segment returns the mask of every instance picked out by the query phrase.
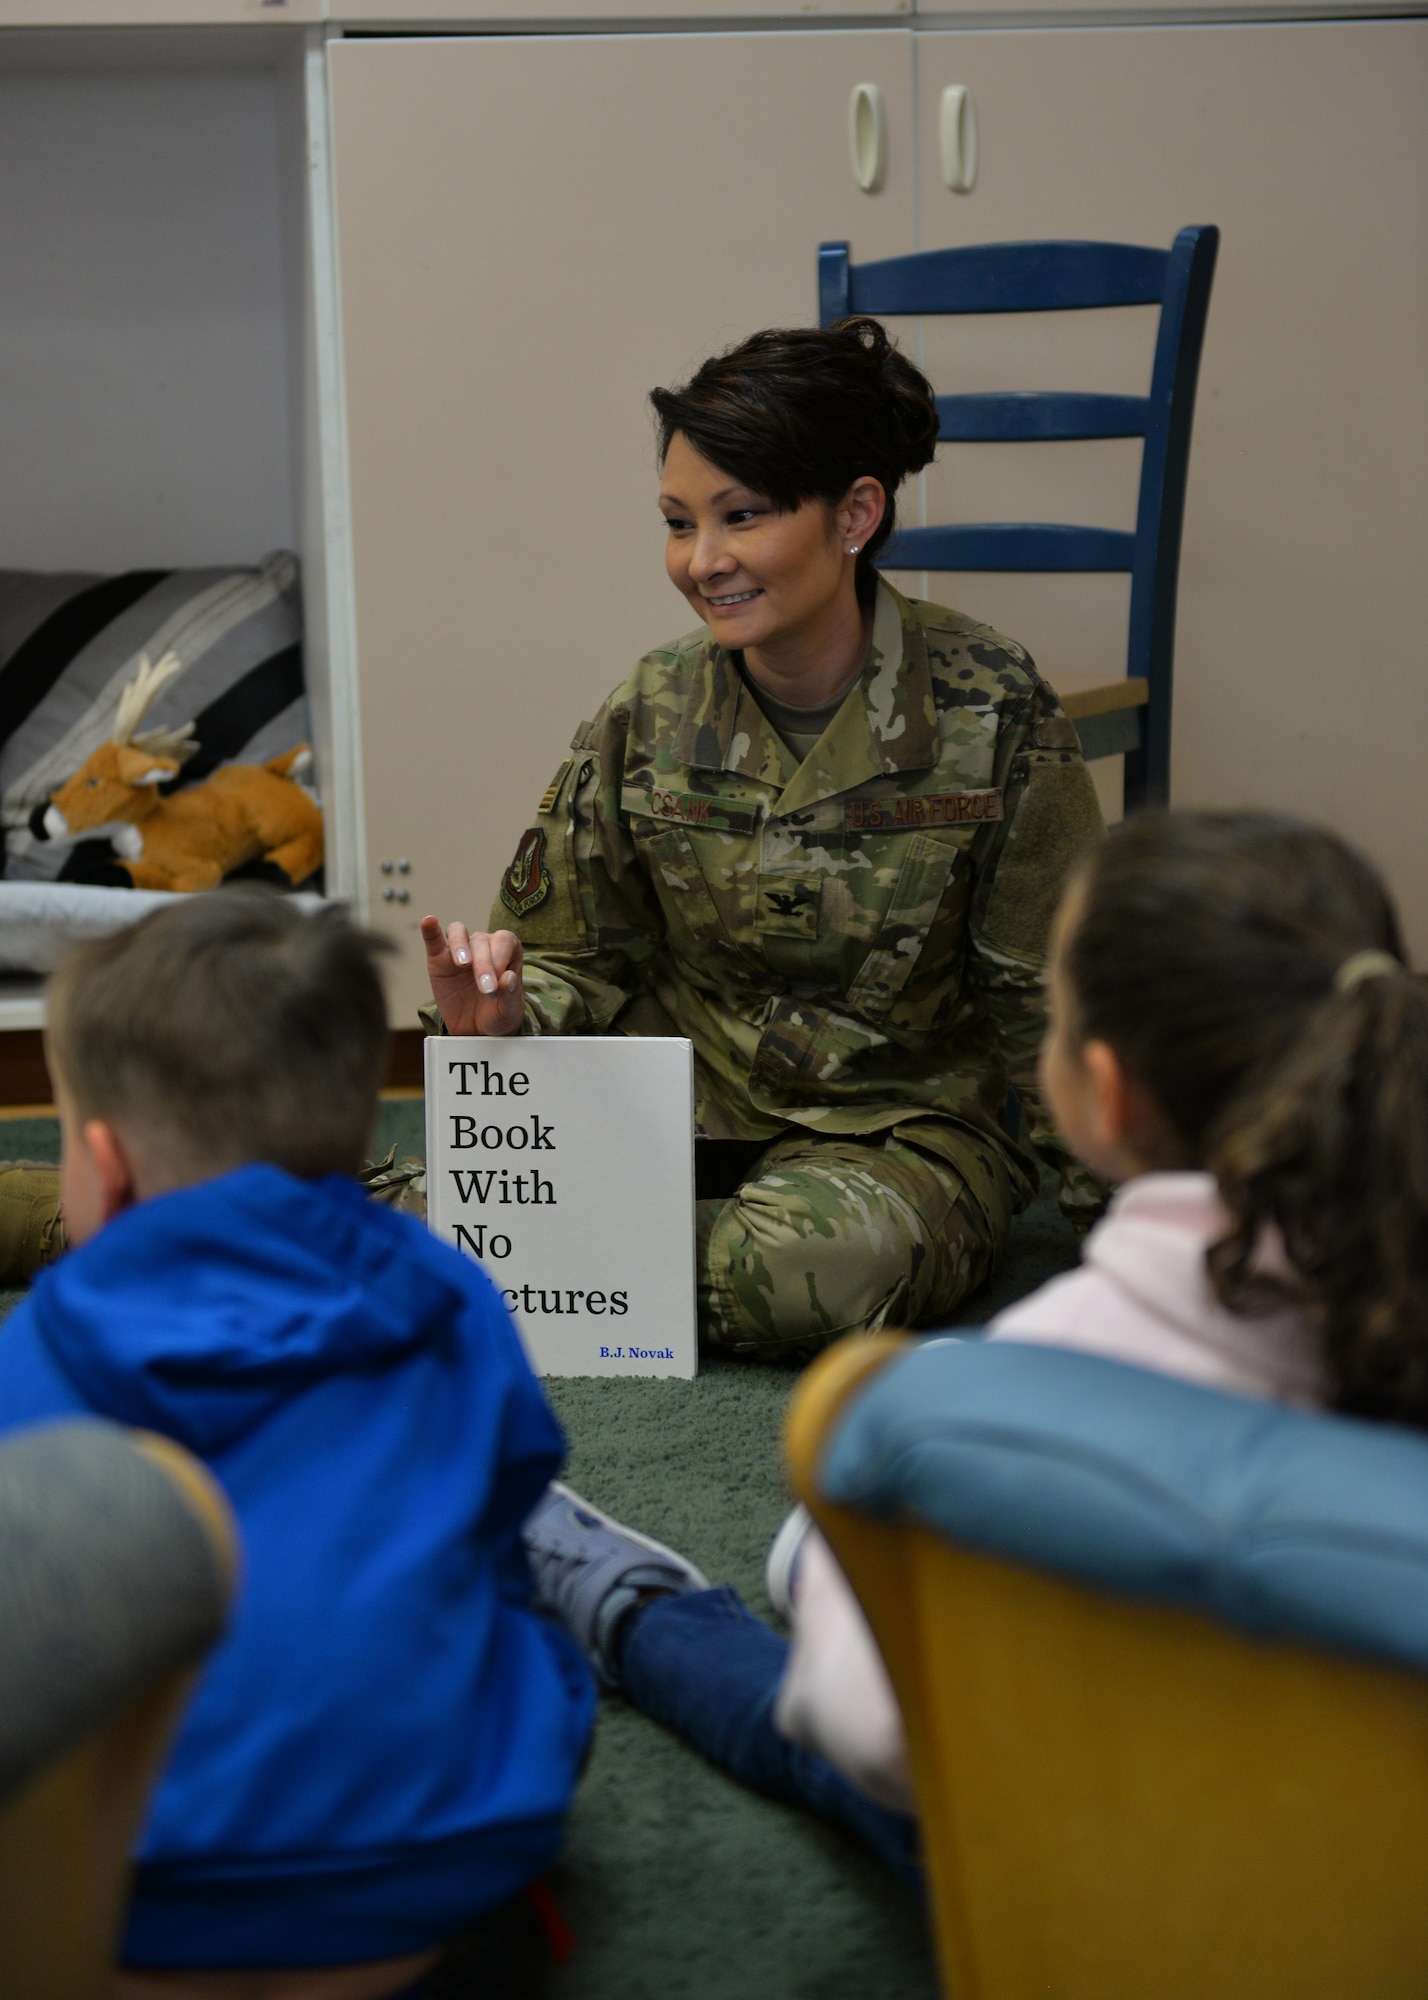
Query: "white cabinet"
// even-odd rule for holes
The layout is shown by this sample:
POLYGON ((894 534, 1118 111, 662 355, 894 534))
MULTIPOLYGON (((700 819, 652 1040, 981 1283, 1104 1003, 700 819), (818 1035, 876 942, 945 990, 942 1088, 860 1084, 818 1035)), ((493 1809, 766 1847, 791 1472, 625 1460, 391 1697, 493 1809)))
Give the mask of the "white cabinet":
POLYGON ((688 629, 691 614, 665 578, 648 389, 682 378, 710 351, 764 324, 813 318, 819 239, 849 235, 878 255, 913 247, 910 37, 867 31, 350 41, 331 48, 332 115, 351 480, 369 909, 403 944, 397 1020, 427 993, 415 920, 427 907, 484 923, 503 868, 575 729, 643 651, 688 629), (881 86, 893 137, 883 192, 863 194, 850 171, 847 105, 860 81, 881 86))
MULTIPOLYGON (((1095 237, 1167 245, 1178 226, 1212 221, 1222 230, 1192 445, 1180 586, 1172 797, 1180 805, 1259 805, 1321 817, 1360 841, 1390 871, 1421 953, 1428 948, 1428 868, 1424 868, 1418 773, 1428 722, 1420 597, 1428 512, 1428 20, 918 34, 919 246, 1040 236, 1095 237), (979 112, 980 170, 974 193, 958 197, 942 186, 936 152, 936 107, 946 85, 969 86, 979 112)), ((1154 313, 1149 311, 930 322, 921 330, 926 367, 942 387, 1080 387, 1145 393, 1154 313)), ((928 479, 929 519, 1055 518, 1132 527, 1138 442, 954 448, 928 479)), ((933 589, 1024 639, 1051 674, 1124 659, 1125 578, 933 578, 933 589)))

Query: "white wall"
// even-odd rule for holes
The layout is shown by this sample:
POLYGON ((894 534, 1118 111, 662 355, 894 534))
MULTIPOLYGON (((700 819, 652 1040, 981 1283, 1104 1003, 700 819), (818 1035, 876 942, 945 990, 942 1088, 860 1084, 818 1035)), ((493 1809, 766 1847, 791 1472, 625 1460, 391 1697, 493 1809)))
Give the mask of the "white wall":
POLYGON ((295 533, 283 247, 280 224, 277 78, 270 71, 0 73, 0 545, 0 567, 110 569, 252 561, 273 547, 292 544, 295 533))

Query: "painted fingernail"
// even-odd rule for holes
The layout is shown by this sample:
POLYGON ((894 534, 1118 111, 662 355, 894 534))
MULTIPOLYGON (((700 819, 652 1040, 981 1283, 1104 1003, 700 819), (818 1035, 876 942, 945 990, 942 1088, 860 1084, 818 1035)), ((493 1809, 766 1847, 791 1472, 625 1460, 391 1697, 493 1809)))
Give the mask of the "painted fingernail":
POLYGON ((465 965, 470 963, 470 954, 469 950, 459 948, 454 951, 453 955, 455 962, 459 965, 465 965))
POLYGON ((497 989, 497 980, 492 974, 488 973, 480 976, 477 983, 481 992, 485 994, 494 994, 497 989))

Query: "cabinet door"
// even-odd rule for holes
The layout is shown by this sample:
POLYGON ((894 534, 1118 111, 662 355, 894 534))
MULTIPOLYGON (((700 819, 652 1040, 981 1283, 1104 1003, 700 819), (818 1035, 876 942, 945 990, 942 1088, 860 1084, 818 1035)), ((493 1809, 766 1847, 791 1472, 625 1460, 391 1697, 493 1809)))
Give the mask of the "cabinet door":
POLYGON ((664 576, 649 388, 683 379, 703 357, 763 324, 814 320, 818 241, 850 235, 881 256, 912 247, 910 35, 868 31, 338 42, 330 55, 350 462, 369 902, 373 918, 403 943, 395 1016, 406 1020, 426 989, 416 918, 426 909, 484 924, 500 876, 573 732, 643 652, 689 628, 691 613, 664 576), (848 98, 859 82, 878 83, 890 112, 891 149, 883 191, 862 193, 850 172, 848 98))
MULTIPOLYGON (((1217 223, 1222 232, 1191 454, 1179 606, 1172 788, 1176 803, 1283 807, 1331 821, 1361 842, 1389 868, 1421 950, 1428 946, 1428 870, 1423 857, 1420 760, 1428 719, 1420 586, 1428 533, 1428 20, 930 34, 918 37, 920 246, 1035 237, 1096 237, 1165 245, 1184 224, 1217 223), (968 85, 979 113, 980 169, 972 195, 951 194, 939 177, 936 116, 944 87, 968 85)), ((1155 313, 1147 311, 925 323, 925 360, 939 387, 1086 387, 1145 392, 1155 313)), ((929 519, 1077 519, 1131 528, 1140 445, 1136 442, 954 448, 928 480, 929 519)), ((1124 659, 1124 579, 933 578, 934 590, 1021 637, 1048 668, 1087 670, 1124 659)))

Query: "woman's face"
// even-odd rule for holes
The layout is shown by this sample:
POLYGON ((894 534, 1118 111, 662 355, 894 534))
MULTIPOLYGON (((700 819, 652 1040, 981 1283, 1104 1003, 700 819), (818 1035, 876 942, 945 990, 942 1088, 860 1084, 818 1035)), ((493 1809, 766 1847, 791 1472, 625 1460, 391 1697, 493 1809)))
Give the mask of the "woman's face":
POLYGON ((766 498, 741 484, 701 455, 679 432, 668 445, 659 502, 668 527, 666 566, 670 578, 726 649, 781 649, 820 636, 826 624, 857 603, 847 543, 859 540, 854 524, 855 507, 809 501, 788 512, 777 513, 766 498))

